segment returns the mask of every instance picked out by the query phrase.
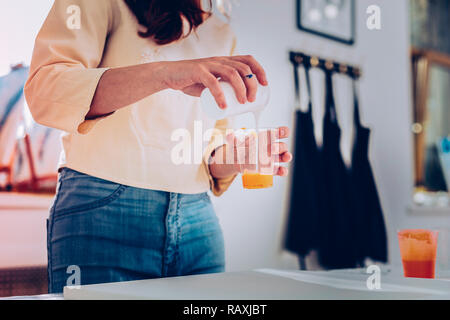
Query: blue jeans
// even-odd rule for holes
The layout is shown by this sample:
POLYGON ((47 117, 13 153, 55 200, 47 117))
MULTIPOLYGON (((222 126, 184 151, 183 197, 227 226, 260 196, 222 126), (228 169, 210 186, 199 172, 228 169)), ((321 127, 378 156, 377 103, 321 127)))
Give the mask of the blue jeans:
POLYGON ((93 177, 64 167, 60 172, 57 193, 47 223, 49 293, 60 293, 67 284, 91 284, 219 272, 224 272, 224 242, 219 222, 207 193, 195 194, 181 194, 135 188, 93 177), (74 275, 74 269, 73 265, 80 271, 78 275, 74 275), (81 283, 75 281, 77 276, 81 283))

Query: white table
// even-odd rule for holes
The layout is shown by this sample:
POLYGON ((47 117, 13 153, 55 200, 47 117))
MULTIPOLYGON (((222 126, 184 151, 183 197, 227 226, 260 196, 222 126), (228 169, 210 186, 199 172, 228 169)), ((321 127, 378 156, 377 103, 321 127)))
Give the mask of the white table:
MULTIPOLYGON (((383 268, 381 275, 381 289, 368 290, 366 282, 369 275, 362 269, 331 271, 295 271, 270 269, 202 275, 135 281, 84 286, 77 288, 65 288, 64 299, 139 299, 162 300, 281 300, 333 299, 346 300, 385 299, 389 300, 404 299, 431 299, 450 300, 450 279, 420 279, 404 278, 401 274, 401 270, 388 268, 383 268)), ((31 297, 13 297, 8 299, 63 299, 63 295, 43 295, 31 297)))
POLYGON ((126 282, 85 286, 77 288, 65 288, 64 295, 65 299, 140 299, 163 300, 287 300, 310 299, 439 299, 450 300, 450 280, 438 279, 433 280, 404 278, 397 270, 386 270, 381 273, 381 289, 369 290, 366 283, 369 276, 364 270, 348 270, 325 272, 308 272, 268 269, 260 270, 180 277, 126 282))

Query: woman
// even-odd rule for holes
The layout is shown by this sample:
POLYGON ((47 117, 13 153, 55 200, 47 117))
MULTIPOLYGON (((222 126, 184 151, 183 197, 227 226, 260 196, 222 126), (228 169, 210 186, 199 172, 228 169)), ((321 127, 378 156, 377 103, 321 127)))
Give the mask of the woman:
MULTIPOLYGON (((241 104, 255 99, 257 84, 268 85, 265 72, 258 62, 250 56, 231 56, 235 40, 229 26, 201 8, 201 0, 181 0, 176 2, 164 0, 56 0, 36 40, 29 78, 25 87, 26 98, 34 118, 39 123, 65 131, 57 192, 47 223, 49 292, 61 292, 65 285, 78 284, 74 279, 80 279, 82 284, 98 283, 224 271, 224 251, 222 234, 207 192, 210 188, 219 197, 243 168, 235 161, 226 164, 216 160, 236 148, 235 139, 229 138, 227 144, 212 138, 200 160, 176 165, 172 160, 171 153, 176 142, 171 139, 173 131, 184 128, 194 135, 199 123, 204 131, 215 127, 222 133, 229 125, 228 120, 212 121, 202 113, 198 97, 204 88, 210 88, 220 108, 226 108, 226 103, 218 81, 219 77, 231 83, 241 104), (70 270, 79 270, 80 274, 73 278, 70 270)), ((279 156, 279 162, 288 162, 292 158, 284 143, 279 142, 274 146, 279 156)), ((287 138, 288 128, 279 128, 279 138, 287 138)), ((287 168, 277 167, 275 174, 287 175, 287 168)))

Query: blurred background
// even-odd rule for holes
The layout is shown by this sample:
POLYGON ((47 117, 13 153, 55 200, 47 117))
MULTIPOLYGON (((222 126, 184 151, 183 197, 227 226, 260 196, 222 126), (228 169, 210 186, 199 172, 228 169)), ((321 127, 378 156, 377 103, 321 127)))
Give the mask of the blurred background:
MULTIPOLYGON (((237 36, 237 53, 254 55, 266 69, 272 92, 270 105, 262 115, 261 126, 266 127, 289 125, 297 132, 297 111, 307 109, 307 90, 301 59, 291 61, 293 57, 307 57, 314 67, 316 61, 326 63, 311 69, 311 96, 315 138, 320 148, 322 140, 325 90, 324 73, 327 61, 338 67, 341 74, 334 77, 334 92, 337 116, 341 130, 340 149, 345 165, 351 167, 355 129, 351 78, 344 75, 353 67, 361 72, 357 85, 360 105, 359 110, 362 123, 371 129, 369 155, 384 225, 377 234, 387 240, 386 259, 370 259, 352 267, 362 266, 375 262, 401 266, 396 231, 407 228, 429 228, 439 230, 437 273, 442 275, 450 269, 449 242, 450 214, 449 189, 450 183, 450 40, 448 33, 450 25, 450 3, 446 0, 241 0, 225 2, 218 1, 218 8, 223 6, 229 14, 230 23, 237 36), (296 101, 293 66, 300 69, 300 102, 296 101)), ((52 4, 52 0, 15 0, 0 4, 0 163, 0 296, 38 294, 47 292, 46 266, 47 262, 45 222, 56 185, 56 168, 61 148, 59 138, 60 132, 37 125, 30 116, 22 92, 27 75, 35 37, 52 4)), ((245 270, 264 267, 313 270, 329 268, 312 247, 299 257, 293 249, 286 250, 286 233, 296 234, 295 217, 307 218, 309 213, 295 207, 295 199, 303 197, 295 190, 296 182, 292 169, 290 179, 275 178, 274 188, 261 190, 244 190, 238 178, 221 198, 212 198, 224 232, 226 244, 227 271, 245 270)), ((254 126, 252 118, 244 115, 238 119, 237 126, 254 126)), ((294 148, 296 141, 295 131, 288 143, 294 148)))

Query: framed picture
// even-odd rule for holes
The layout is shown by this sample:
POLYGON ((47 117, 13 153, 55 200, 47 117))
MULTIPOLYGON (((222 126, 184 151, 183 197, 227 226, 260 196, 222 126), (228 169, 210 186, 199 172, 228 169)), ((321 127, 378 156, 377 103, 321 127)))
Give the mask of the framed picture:
POLYGON ((297 23, 299 29, 307 32, 350 45, 353 45, 355 41, 355 0, 297 0, 297 23))

